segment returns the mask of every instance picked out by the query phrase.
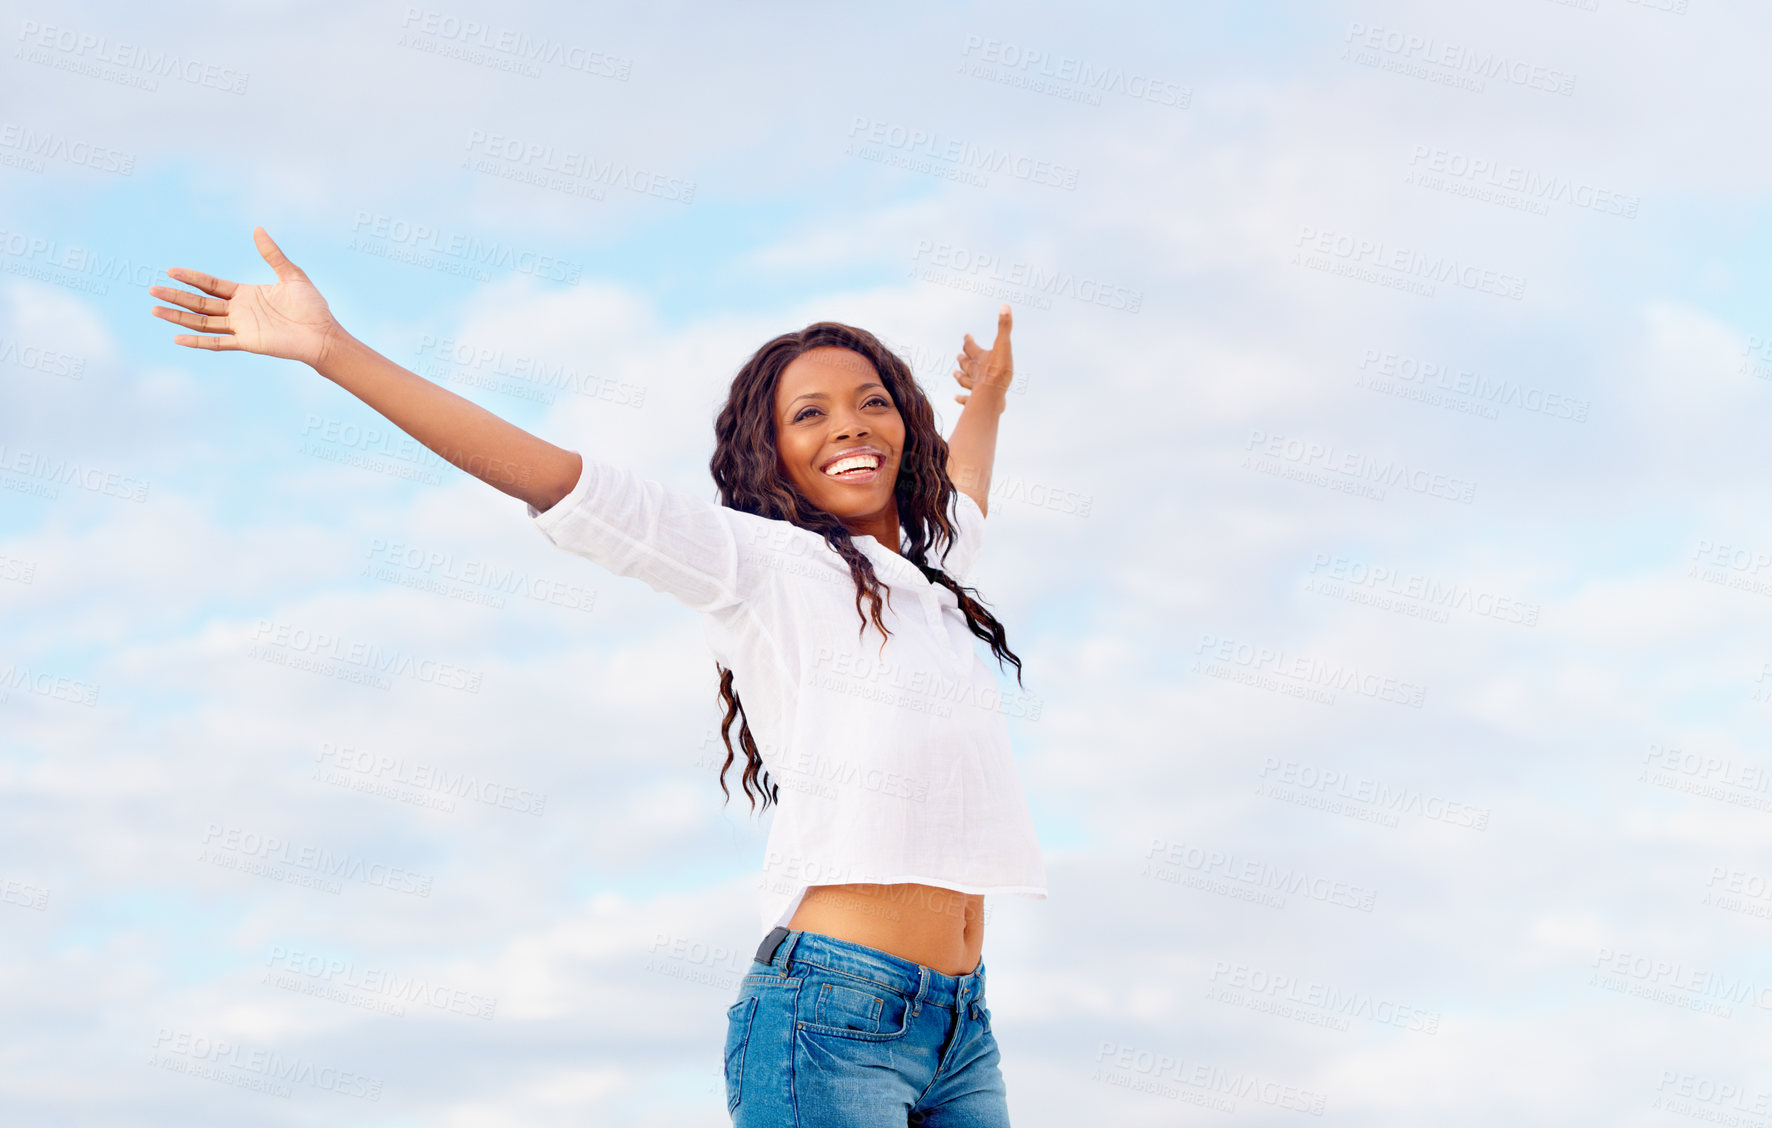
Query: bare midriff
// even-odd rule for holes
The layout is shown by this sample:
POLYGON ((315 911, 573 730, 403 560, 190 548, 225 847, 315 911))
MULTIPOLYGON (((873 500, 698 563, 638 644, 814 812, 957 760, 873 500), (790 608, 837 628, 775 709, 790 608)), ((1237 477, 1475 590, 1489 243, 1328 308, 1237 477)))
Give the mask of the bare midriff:
POLYGON ((876 948, 951 976, 971 974, 980 962, 983 936, 983 895, 912 883, 882 884, 855 883, 809 886, 786 926, 876 948))

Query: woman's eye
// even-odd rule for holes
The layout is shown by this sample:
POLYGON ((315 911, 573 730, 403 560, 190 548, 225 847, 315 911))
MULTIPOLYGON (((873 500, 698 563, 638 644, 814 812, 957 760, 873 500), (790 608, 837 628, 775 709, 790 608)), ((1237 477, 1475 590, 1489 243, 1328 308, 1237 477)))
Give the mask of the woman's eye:
MULTIPOLYGON (((877 403, 887 407, 891 406, 890 401, 882 395, 875 395, 868 400, 864 406, 870 406, 877 403)), ((792 421, 796 423, 808 417, 808 413, 819 411, 816 407, 809 406, 804 408, 794 416, 792 421)))

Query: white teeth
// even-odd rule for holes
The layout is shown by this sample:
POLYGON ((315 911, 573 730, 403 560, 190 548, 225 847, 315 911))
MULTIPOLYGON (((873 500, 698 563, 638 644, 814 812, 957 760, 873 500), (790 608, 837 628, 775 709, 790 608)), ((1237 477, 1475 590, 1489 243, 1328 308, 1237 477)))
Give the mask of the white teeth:
POLYGON ((859 455, 841 459, 831 465, 825 472, 832 476, 838 476, 849 470, 857 469, 870 470, 876 468, 880 461, 876 456, 868 455, 859 455))

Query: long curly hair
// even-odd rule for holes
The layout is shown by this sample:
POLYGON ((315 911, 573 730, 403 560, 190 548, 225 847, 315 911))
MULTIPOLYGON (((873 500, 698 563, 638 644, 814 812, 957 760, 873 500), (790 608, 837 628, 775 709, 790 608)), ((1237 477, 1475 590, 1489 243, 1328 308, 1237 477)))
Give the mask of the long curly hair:
MULTIPOLYGON (((909 542, 903 553, 929 580, 952 591, 972 633, 988 643, 1001 668, 1005 659, 1015 665, 1017 684, 1021 684, 1021 660, 1009 649, 1002 624, 983 606, 972 587, 963 587, 927 559, 929 551, 938 541, 943 557, 956 536, 948 514, 955 488, 947 472, 948 445, 936 429, 933 410, 906 363, 867 330, 838 322, 820 321, 768 341, 749 358, 735 377, 715 425, 717 444, 709 465, 725 507, 790 523, 817 533, 848 565, 855 584, 859 635, 865 631, 870 615, 883 640, 890 633, 881 618, 880 582, 868 557, 856 547, 842 519, 814 505, 779 469, 774 403, 782 371, 798 356, 817 347, 842 347, 869 359, 903 419, 906 435, 894 491, 898 515, 909 542), (869 603, 869 613, 861 611, 864 597, 869 603)), ((735 759, 730 729, 736 717, 746 761, 741 784, 755 812, 758 803, 751 786, 756 782, 765 808, 779 800, 778 786, 770 782, 733 683, 733 673, 716 660, 720 699, 725 711, 720 733, 728 751, 718 777, 723 792, 731 800, 724 775, 735 759)))

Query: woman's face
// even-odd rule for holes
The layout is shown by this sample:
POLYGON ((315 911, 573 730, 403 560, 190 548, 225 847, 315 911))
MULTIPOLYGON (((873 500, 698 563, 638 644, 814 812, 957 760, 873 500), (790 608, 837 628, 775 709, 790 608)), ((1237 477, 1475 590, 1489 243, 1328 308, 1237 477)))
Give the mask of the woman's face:
POLYGON ((780 469, 813 504, 897 549, 897 515, 894 492, 905 433, 904 420, 870 360, 848 348, 829 346, 810 349, 793 360, 783 371, 775 395, 775 433, 780 469), (826 472, 847 465, 873 466, 836 476, 826 472), (856 464, 843 456, 856 449, 867 459, 856 464))

